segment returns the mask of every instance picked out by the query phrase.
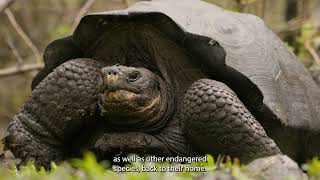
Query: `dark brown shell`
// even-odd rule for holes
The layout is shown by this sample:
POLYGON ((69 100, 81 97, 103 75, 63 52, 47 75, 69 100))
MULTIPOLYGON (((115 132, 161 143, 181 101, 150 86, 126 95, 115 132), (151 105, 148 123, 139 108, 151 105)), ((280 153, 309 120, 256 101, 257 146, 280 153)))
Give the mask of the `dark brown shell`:
POLYGON ((58 40, 49 45, 44 54, 46 67, 35 79, 33 86, 38 82, 55 67, 70 58, 88 56, 85 52, 95 44, 107 29, 113 28, 117 22, 128 22, 132 23, 141 22, 152 26, 174 42, 188 51, 197 62, 167 61, 159 61, 155 63, 158 69, 167 80, 174 82, 179 81, 182 77, 176 74, 178 69, 184 77, 187 73, 187 65, 200 70, 205 77, 212 78, 224 82, 233 89, 248 108, 264 126, 278 126, 283 124, 285 128, 319 132, 320 126, 320 91, 307 71, 295 56, 287 50, 285 45, 266 25, 261 19, 253 15, 232 12, 199 0, 182 0, 178 1, 166 0, 156 0, 137 3, 129 8, 124 10, 104 12, 88 15, 83 18, 73 35, 65 39, 58 40))

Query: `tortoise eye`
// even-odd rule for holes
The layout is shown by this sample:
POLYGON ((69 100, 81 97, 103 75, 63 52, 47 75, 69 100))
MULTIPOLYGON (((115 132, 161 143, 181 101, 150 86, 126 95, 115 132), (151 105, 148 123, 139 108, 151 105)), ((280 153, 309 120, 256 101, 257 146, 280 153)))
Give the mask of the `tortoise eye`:
POLYGON ((135 72, 132 72, 128 75, 129 81, 133 82, 138 80, 141 76, 139 72, 137 71, 133 71, 135 72))

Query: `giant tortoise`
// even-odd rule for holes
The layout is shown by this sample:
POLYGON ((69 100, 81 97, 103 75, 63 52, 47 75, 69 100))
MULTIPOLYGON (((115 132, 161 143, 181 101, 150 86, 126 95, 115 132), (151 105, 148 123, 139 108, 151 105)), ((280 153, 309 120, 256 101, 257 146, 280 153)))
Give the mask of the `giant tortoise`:
POLYGON ((140 2, 124 10, 96 13, 85 16, 71 36, 51 42, 44 52, 45 66, 34 79, 32 86, 33 92, 9 125, 5 139, 5 147, 13 152, 15 156, 25 161, 32 159, 42 165, 47 165, 52 161, 57 161, 80 155, 85 150, 92 150, 101 159, 133 153, 163 156, 192 156, 204 154, 224 154, 240 158, 244 163, 259 157, 283 153, 300 162, 314 155, 319 155, 320 145, 320 91, 305 68, 261 19, 253 15, 232 12, 199 0, 156 0, 145 2, 140 2))

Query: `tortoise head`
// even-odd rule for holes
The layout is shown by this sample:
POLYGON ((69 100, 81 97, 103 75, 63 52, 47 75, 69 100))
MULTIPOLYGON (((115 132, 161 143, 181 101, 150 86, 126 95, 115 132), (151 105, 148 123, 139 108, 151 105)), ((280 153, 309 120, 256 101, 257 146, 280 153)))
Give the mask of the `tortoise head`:
POLYGON ((115 65, 113 66, 104 67, 102 70, 104 86, 103 90, 99 97, 99 106, 102 116, 106 117, 111 124, 124 128, 128 127, 143 128, 150 126, 158 128, 159 124, 166 123, 160 121, 165 121, 163 117, 166 115, 170 98, 168 90, 164 81, 156 74, 147 69, 143 68, 128 67, 121 65, 115 65))

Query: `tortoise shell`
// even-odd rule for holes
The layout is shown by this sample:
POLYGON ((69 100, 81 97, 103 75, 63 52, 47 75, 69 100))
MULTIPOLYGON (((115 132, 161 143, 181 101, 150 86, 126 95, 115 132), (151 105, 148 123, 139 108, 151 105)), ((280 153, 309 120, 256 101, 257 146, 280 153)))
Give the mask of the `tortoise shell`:
MULTIPOLYGON (((140 2, 124 10, 111 11, 92 14, 83 17, 75 32, 69 37, 52 42, 46 49, 44 54, 45 68, 34 78, 33 87, 57 66, 70 59, 81 57, 90 57, 108 65, 119 63, 131 66, 144 66, 158 73, 168 82, 172 84, 174 93, 181 94, 196 80, 202 78, 210 78, 223 82, 236 92, 240 99, 266 130, 268 135, 273 138, 281 149, 289 154, 295 154, 308 145, 304 141, 314 141, 320 129, 320 90, 312 79, 310 75, 294 54, 288 51, 285 44, 275 35, 259 17, 248 14, 232 12, 199 0, 185 0, 181 1, 161 0, 140 2)), ((315 148, 310 147, 310 152, 315 148)))

